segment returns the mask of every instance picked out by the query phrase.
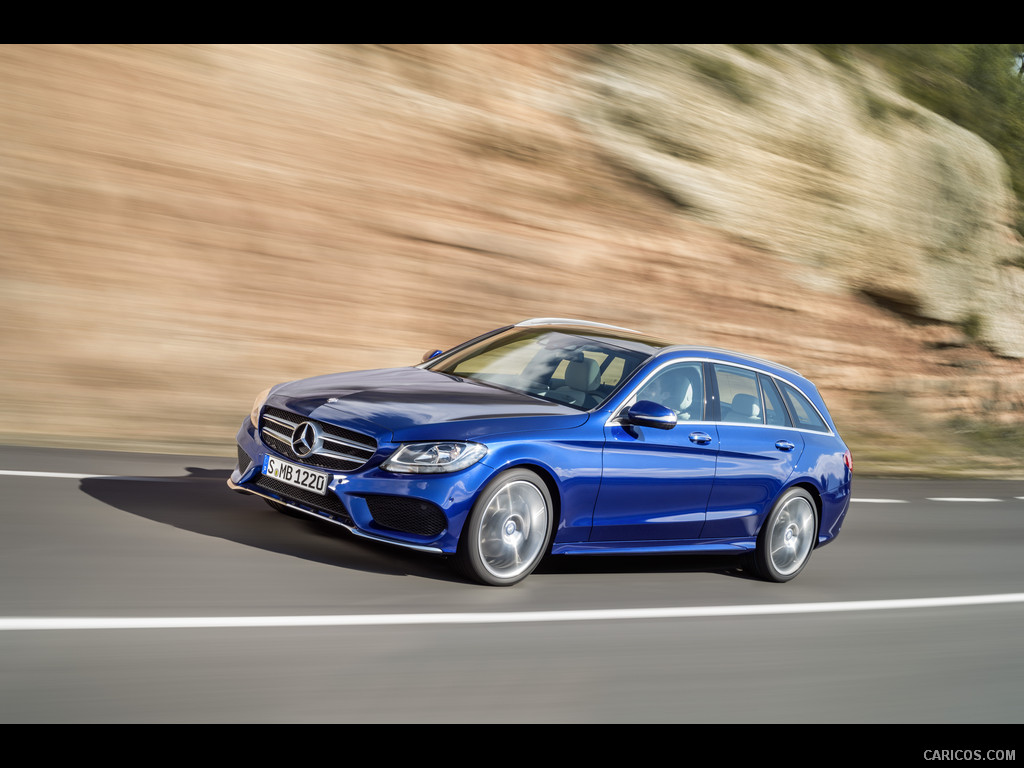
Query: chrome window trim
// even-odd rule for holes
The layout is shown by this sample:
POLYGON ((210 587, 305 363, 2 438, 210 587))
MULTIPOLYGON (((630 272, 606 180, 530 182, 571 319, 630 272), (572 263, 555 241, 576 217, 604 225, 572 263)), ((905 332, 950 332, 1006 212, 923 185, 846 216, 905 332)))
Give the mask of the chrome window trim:
MULTIPOLYGON (((668 366, 685 363, 708 363, 745 369, 768 376, 792 387, 798 391, 818 415, 827 431, 816 430, 793 426, 745 423, 719 420, 687 421, 676 424, 711 424, 716 425, 725 424, 734 426, 791 430, 807 434, 836 436, 828 422, 814 403, 800 391, 799 387, 782 377, 755 366, 705 357, 685 357, 666 361, 654 369, 633 387, 629 394, 622 401, 622 405, 609 417, 604 426, 620 426, 625 421, 621 414, 632 405, 639 390, 654 376, 668 366)), ((707 386, 702 370, 702 379, 706 394, 707 386)))
POLYGON ((759 424, 719 421, 709 423, 721 426, 742 427, 781 430, 787 430, 814 435, 835 436, 830 432, 826 432, 798 427, 777 425, 759 424))

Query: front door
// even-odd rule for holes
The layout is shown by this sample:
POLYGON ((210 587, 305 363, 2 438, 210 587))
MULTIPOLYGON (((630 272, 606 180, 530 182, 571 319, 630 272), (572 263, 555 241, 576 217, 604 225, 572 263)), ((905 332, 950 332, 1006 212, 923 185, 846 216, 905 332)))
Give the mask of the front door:
POLYGON ((708 500, 714 483, 719 441, 716 425, 704 418, 705 395, 702 364, 698 362, 679 362, 663 367, 648 377, 625 404, 624 409, 641 399, 655 402, 675 410, 678 420, 676 426, 667 430, 613 422, 605 426, 602 479, 594 514, 590 541, 662 541, 695 539, 701 536, 708 500))

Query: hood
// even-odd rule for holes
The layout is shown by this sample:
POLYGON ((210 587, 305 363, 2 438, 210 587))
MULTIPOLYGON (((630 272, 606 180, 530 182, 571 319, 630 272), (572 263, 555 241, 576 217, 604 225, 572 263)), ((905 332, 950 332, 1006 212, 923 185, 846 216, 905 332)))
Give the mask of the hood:
POLYGON ((574 408, 449 375, 413 367, 330 374, 283 384, 272 392, 267 402, 305 416, 342 426, 373 436, 380 442, 395 441, 474 439, 489 435, 540 429, 563 429, 578 426, 588 421, 588 414, 574 408))

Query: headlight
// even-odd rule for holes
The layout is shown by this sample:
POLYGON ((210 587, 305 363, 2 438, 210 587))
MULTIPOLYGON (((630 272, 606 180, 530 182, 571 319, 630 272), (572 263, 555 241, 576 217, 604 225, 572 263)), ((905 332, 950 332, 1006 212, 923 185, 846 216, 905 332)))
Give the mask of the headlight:
POLYGON ((482 444, 467 442, 427 442, 404 444, 381 465, 384 470, 400 473, 442 473, 459 471, 468 467, 480 460, 487 454, 487 448, 482 444))
POLYGON ((258 428, 259 414, 270 392, 273 387, 268 387, 257 396, 253 404, 250 414, 250 420, 254 428, 258 428))

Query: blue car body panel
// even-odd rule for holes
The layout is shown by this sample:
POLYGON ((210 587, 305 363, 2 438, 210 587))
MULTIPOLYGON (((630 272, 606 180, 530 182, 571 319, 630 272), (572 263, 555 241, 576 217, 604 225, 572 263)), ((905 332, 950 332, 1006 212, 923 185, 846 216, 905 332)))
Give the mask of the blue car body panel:
MULTIPOLYGON (((620 343, 645 358, 596 407, 582 407, 431 369, 432 361, 413 367, 330 374, 274 387, 260 408, 262 429, 269 409, 294 415, 294 422, 315 422, 319 431, 336 427, 366 436, 370 458, 353 471, 331 469, 324 497, 266 484, 261 472, 266 455, 304 466, 283 440, 270 440, 246 418, 237 434, 240 461, 228 485, 341 524, 357 535, 437 553, 454 554, 472 506, 488 483, 509 468, 528 467, 546 482, 555 506, 557 525, 550 547, 554 554, 597 554, 679 552, 743 553, 754 549, 761 525, 781 495, 797 485, 809 492, 818 508, 817 547, 831 541, 839 532, 849 504, 851 477, 849 454, 818 391, 809 381, 787 368, 722 350, 635 342, 630 337, 620 343), (680 369, 679 363, 704 372, 705 400, 694 419, 664 430, 630 423, 623 414, 660 371, 680 369), (403 474, 381 466, 403 445, 429 441, 466 441, 486 445, 486 456, 463 470, 430 474, 403 474), (776 415, 790 423, 733 423, 722 418, 741 398, 724 403, 716 386, 726 369, 753 382, 760 372, 761 409, 776 403, 776 415), (429 531, 383 523, 374 510, 395 497, 421 504, 441 521, 429 531), (816 411, 814 428, 802 428, 778 406, 788 385, 804 396, 799 408, 816 411)), ((589 327, 552 323, 562 333, 588 336, 589 327)), ((513 326, 481 338, 517 331, 513 326)), ((435 358, 442 360, 476 340, 435 358)))
MULTIPOLYGON (((689 425, 668 430, 648 429, 628 429, 618 424, 605 426, 602 480, 593 519, 590 540, 594 542, 649 542, 699 539, 705 523, 707 504, 715 482, 718 442, 714 437, 709 444, 699 445, 688 440, 689 425)), ((714 435, 715 425, 700 426, 714 435)))

